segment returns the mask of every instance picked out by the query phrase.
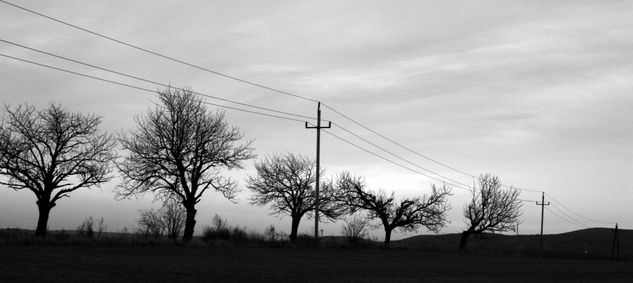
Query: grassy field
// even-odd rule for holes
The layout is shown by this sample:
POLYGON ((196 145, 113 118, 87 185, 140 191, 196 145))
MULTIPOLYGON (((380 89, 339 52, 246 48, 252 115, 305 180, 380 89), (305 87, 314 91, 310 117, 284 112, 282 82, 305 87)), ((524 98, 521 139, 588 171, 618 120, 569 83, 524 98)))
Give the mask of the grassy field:
POLYGON ((472 282, 633 282, 633 263, 629 261, 612 262, 603 260, 542 259, 530 257, 467 252, 429 251, 414 249, 387 249, 367 248, 363 249, 234 247, 217 248, 202 246, 130 246, 70 245, 1 245, 0 250, 0 282, 87 282, 126 281, 149 282, 203 281, 212 282, 472 282))
MULTIPOLYGON (((610 259, 613 245, 613 229, 597 228, 593 228, 558 234, 544 235, 543 242, 544 256, 558 258, 591 259, 610 259)), ((481 237, 474 235, 469 238, 467 249, 474 251, 481 251, 491 253, 520 254, 537 256, 539 248, 539 235, 485 235, 481 237)), ((430 250, 442 250, 446 251, 455 250, 459 242, 460 234, 446 234, 444 235, 420 235, 394 242, 391 247, 401 247, 430 250)), ((633 230, 620 230, 619 236, 621 258, 627 260, 633 260, 633 230)))
POLYGON ((310 238, 294 244, 285 241, 263 242, 259 240, 239 241, 203 241, 199 239, 185 245, 166 239, 145 239, 133 234, 109 233, 93 239, 80 236, 73 231, 52 231, 45 241, 33 238, 33 231, 16 229, 0 230, 0 282, 109 282, 113 281, 158 282, 190 281, 227 282, 633 282, 633 230, 624 230, 620 232, 621 261, 609 261, 613 234, 610 229, 589 229, 554 235, 546 235, 544 242, 544 258, 538 259, 538 235, 509 236, 493 235, 472 238, 465 253, 456 251, 459 234, 417 236, 393 242, 390 249, 380 248, 381 243, 365 242, 362 247, 351 248, 341 237, 325 237, 321 248, 312 248, 310 238))

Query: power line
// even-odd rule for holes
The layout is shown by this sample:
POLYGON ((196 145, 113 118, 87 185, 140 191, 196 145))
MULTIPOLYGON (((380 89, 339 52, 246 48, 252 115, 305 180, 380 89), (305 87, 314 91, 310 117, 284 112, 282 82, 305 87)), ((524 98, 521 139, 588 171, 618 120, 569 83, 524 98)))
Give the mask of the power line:
POLYGON ((452 182, 463 186, 468 187, 468 185, 437 173, 414 163, 397 155, 386 149, 356 134, 336 123, 331 123, 333 124, 344 131, 365 142, 387 153, 392 156, 401 160, 409 164, 422 170, 430 173, 452 182))
MULTIPOLYGON (((379 158, 397 166, 426 177, 443 183, 447 183, 446 181, 426 174, 414 169, 393 161, 372 151, 365 148, 347 140, 324 129, 324 132, 337 139, 341 141, 359 149, 363 151, 379 158)), ((469 191, 471 190, 468 187, 457 186, 457 188, 469 191)))
MULTIPOLYGON (((4 54, 0 53, 0 56, 11 59, 47 68, 92 79, 113 84, 143 91, 152 93, 156 94, 156 91, 145 88, 132 85, 107 79, 85 74, 40 63, 4 54)), ((203 101, 203 103, 223 108, 264 116, 293 121, 300 122, 302 123, 306 121, 287 117, 281 116, 244 109, 223 105, 203 101)))
MULTIPOLYGON (((102 34, 56 18, 4 0, 0 0, 1 2, 14 7, 33 14, 82 31, 129 47, 150 54, 175 62, 233 80, 278 93, 314 102, 318 102, 317 100, 270 87, 257 83, 226 74, 177 59, 124 41, 102 34)), ((474 177, 474 175, 469 174, 421 154, 374 131, 327 105, 323 104, 326 107, 349 120, 393 143, 413 153, 433 162, 453 170, 471 177, 474 177)))
POLYGON ((589 227, 585 225, 578 222, 572 221, 569 220, 562 216, 558 214, 552 210, 548 208, 545 208, 548 212, 562 220, 568 223, 572 224, 581 228, 589 228, 589 227))
MULTIPOLYGON (((0 38, 0 41, 9 44, 22 48, 71 62, 127 77, 153 84, 165 87, 171 87, 170 85, 146 79, 141 77, 120 72, 109 69, 92 64, 87 63, 56 54, 6 40, 0 38)), ((340 125, 335 123, 341 129, 359 139, 401 160, 418 168, 447 180, 455 184, 468 188, 469 186, 463 183, 437 173, 416 164, 395 154, 392 152, 360 136, 340 125)), ((192 92, 194 93, 203 96, 240 105, 246 106, 269 111, 284 114, 303 118, 314 119, 312 117, 300 115, 258 106, 252 105, 197 92, 192 92)), ((70 73, 104 81, 147 91, 149 90, 146 89, 99 78, 47 65, 37 63, 37 65, 43 66, 70 73)), ((274 115, 270 117, 279 117, 281 116, 274 115)), ((302 121, 296 119, 293 121, 302 121)), ((27 62, 25 59, 21 61, 27 62)), ((36 62, 28 61, 28 62, 32 63, 36 62)), ((240 109, 238 110, 242 111, 245 109, 240 109)), ((257 112, 257 114, 261 114, 261 112, 257 112)), ((11 57, 15 59, 19 58, 11 57)))
MULTIPOLYGON (((1 2, 13 7, 76 29, 129 47, 171 61, 178 63, 236 81, 247 84, 281 94, 313 102, 318 102, 317 100, 270 87, 234 76, 226 74, 172 57, 99 33, 87 29, 24 7, 18 5, 4 0, 0 0, 1 2)), ((375 131, 326 104, 322 104, 327 108, 361 127, 398 146, 408 151, 425 159, 470 177, 475 178, 476 176, 453 167, 424 155, 389 138, 375 131)), ((86 77, 137 89, 147 91, 147 89, 87 75, 38 63, 5 55, 2 56, 13 59, 86 77)), ((314 119, 314 118, 256 106, 241 103, 229 100, 197 93, 199 95, 208 96, 208 97, 259 109, 303 118, 314 119)), ((208 104, 230 109, 262 115, 294 121, 304 121, 296 119, 237 108, 215 104, 207 103, 208 104)), ((92 67, 155 84, 151 81, 98 67, 93 65, 92 67)), ((502 184, 503 187, 515 188, 522 191, 539 192, 544 192, 524 188, 512 187, 502 184)), ((580 215, 570 210, 571 212, 591 221, 599 223, 608 224, 606 222, 596 221, 580 215)), ((59 56, 54 56, 56 57, 89 66, 90 65, 59 56)), ((40 52, 41 51, 29 48, 34 51, 40 52)), ((11 43, 10 42, 2 40, 7 43, 11 43)))
POLYGON ((511 189, 516 189, 520 191, 525 191, 539 193, 545 192, 542 190, 537 190, 529 189, 518 187, 511 185, 509 185, 501 184, 502 187, 505 187, 511 189))
POLYGON ((566 213, 557 206, 556 205, 552 205, 552 208, 556 209, 558 211, 564 216, 566 217, 571 221, 575 223, 580 226, 589 227, 589 226, 582 222, 577 219, 573 218, 573 217, 566 213))
MULTIPOLYGON (((438 161, 420 153, 395 141, 368 127, 335 109, 327 104, 322 105, 344 118, 372 133, 412 153, 432 162, 445 167, 462 174, 472 178, 476 178, 476 176, 474 175, 455 168, 444 163, 438 161)), ((383 148, 378 146, 364 138, 357 135, 337 124, 341 128, 347 132, 364 141, 392 155, 392 153, 388 151, 383 148)), ((501 186, 511 189, 516 189, 520 191, 536 192, 539 193, 544 191, 522 188, 501 184, 501 186)), ((414 164, 413 165, 433 174, 452 180, 448 178, 426 169, 414 164)), ((411 162, 402 158, 403 157, 395 156, 398 158, 408 163, 412 164, 411 162)), ((469 186, 459 182, 459 183, 468 187, 469 186)))
MULTIPOLYGON (((13 45, 18 47, 36 52, 78 64, 86 66, 122 76, 142 81, 164 87, 171 88, 169 84, 162 83, 154 81, 137 76, 124 73, 92 64, 73 59, 60 55, 38 49, 10 41, 0 38, 0 42, 13 45)), ((194 94, 214 99, 239 105, 258 109, 291 116, 308 119, 316 119, 309 116, 301 115, 283 111, 273 109, 240 102, 224 98, 202 93, 194 91, 190 91, 194 94)))
POLYGON ((322 105, 327 108, 346 119, 361 127, 382 138, 404 149, 425 159, 455 171, 470 177, 477 177, 473 175, 460 170, 443 163, 424 155, 417 152, 412 149, 401 144, 373 130, 357 121, 326 104, 322 105))
MULTIPOLYGON (((4 0, 0 0, 3 3, 33 14, 73 28, 93 35, 111 41, 121 44, 134 49, 178 63, 236 81, 247 84, 281 94, 313 102, 318 102, 317 100, 260 84, 234 76, 229 75, 191 63, 141 47, 137 45, 126 42, 79 26, 33 10, 4 0)), ((435 163, 465 175, 474 178, 475 176, 445 164, 413 150, 367 127, 335 109, 327 104, 323 104, 324 106, 345 118, 373 133, 408 151, 435 163)), ((300 117, 305 118, 305 116, 297 115, 300 117)), ((310 116, 309 119, 315 119, 310 116)), ((290 113, 282 113, 287 115, 290 113)), ((125 75, 120 73, 118 75, 125 75)), ((280 112, 272 110, 274 112, 280 112)), ((290 115, 297 116, 293 114, 290 115)))
POLYGON ((596 223, 608 225, 612 225, 616 223, 600 221, 589 218, 582 215, 570 209, 566 206, 551 196, 550 194, 546 193, 550 199, 559 205, 566 210, 575 215, 588 221, 596 223))
POLYGON ((129 47, 150 54, 197 69, 239 82, 247 84, 281 94, 313 102, 319 102, 316 100, 303 96, 284 91, 240 78, 207 68, 162 54, 127 42, 96 32, 87 29, 50 16, 44 14, 18 5, 4 0, 0 0, 1 2, 22 10, 48 19, 56 22, 85 32, 129 47))

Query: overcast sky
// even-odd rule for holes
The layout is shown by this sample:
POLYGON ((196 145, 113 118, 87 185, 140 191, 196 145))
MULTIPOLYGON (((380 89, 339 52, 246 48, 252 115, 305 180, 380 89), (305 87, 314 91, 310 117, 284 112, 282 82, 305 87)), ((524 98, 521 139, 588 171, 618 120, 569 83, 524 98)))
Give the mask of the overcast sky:
MULTIPOLYGON (((124 41, 210 69, 284 91, 320 101, 377 132, 435 160, 473 175, 489 172, 498 175, 503 183, 546 193, 555 199, 545 215, 545 233, 555 233, 619 222, 622 228, 633 228, 633 186, 630 181, 633 162, 633 1, 33 1, 9 0, 15 4, 124 41)), ((188 86, 201 93, 308 116, 316 116, 316 103, 244 84, 153 56, 0 3, 0 38, 92 64, 176 86, 188 86)), ((134 116, 143 113, 157 100, 153 94, 42 68, 0 56, 1 101, 13 105, 25 103, 45 108, 49 102, 59 102, 69 110, 103 115, 102 130, 113 132, 135 129, 134 116)), ((394 191, 399 198, 428 193, 431 185, 441 183, 390 163, 324 133, 321 159, 328 176, 346 170, 366 177, 370 190, 394 191)), ((111 231, 134 227, 139 209, 158 206, 149 195, 138 200, 115 201, 113 191, 117 178, 98 189, 79 191, 60 201, 51 214, 50 229, 75 229, 86 216, 104 217, 111 231)), ((315 156, 315 131, 305 129, 303 123, 226 110, 227 120, 252 140, 259 156, 289 152, 315 156)), ((234 224, 258 231, 271 224, 288 231, 291 219, 269 216, 266 208, 250 207, 243 177, 254 172, 251 160, 243 171, 229 173, 240 181, 239 204, 232 204, 217 193, 207 193, 199 208, 197 231, 209 223, 215 212, 234 224)), ((0 227, 36 228, 37 212, 34 193, 0 187, 0 227)), ((378 137, 325 107, 323 117, 411 162, 452 179, 471 184, 470 177, 420 157, 378 137)), ((0 53, 152 89, 160 87, 77 65, 0 42, 0 53)), ((462 210, 469 197, 466 191, 455 188, 445 234, 463 230, 462 210)), ((540 207, 533 202, 524 202, 520 233, 539 233, 540 207)), ((333 126, 331 133, 406 166, 415 168, 333 126)), ((339 234, 341 222, 325 225, 325 234, 339 234)), ((523 191, 521 199, 541 200, 538 192, 523 191)), ((312 232, 313 221, 304 219, 299 231, 312 232)))

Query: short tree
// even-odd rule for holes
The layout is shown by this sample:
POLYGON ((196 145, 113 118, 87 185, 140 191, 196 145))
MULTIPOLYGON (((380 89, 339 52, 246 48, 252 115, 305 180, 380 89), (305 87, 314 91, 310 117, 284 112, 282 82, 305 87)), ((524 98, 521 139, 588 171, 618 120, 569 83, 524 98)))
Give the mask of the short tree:
POLYGON ((183 240, 188 242, 192 239, 195 225, 196 205, 201 199, 203 193, 210 189, 220 192, 228 199, 234 199, 237 188, 235 180, 222 176, 221 169, 241 169, 243 161, 254 157, 250 141, 241 145, 234 144, 243 137, 238 129, 230 126, 225 120, 223 112, 209 113, 203 103, 191 90, 170 88, 159 93, 160 104, 143 116, 136 118, 138 126, 137 130, 119 138, 123 149, 127 154, 123 161, 116 164, 124 178, 118 187, 117 197, 125 198, 149 192, 164 198, 176 198, 186 210, 186 217, 183 240))
POLYGON ((459 249, 464 249, 471 234, 480 234, 486 232, 497 232, 514 231, 520 217, 522 204, 518 198, 520 192, 515 189, 502 190, 499 178, 490 174, 479 176, 478 185, 472 189, 472 200, 464 207, 464 217, 468 228, 462 232, 459 245, 459 249))
POLYGON ((449 189, 445 186, 439 188, 432 184, 432 194, 420 197, 406 198, 396 202, 393 191, 389 196, 383 190, 377 193, 367 190, 363 179, 359 177, 355 177, 346 172, 339 175, 336 186, 342 195, 342 201, 347 205, 351 212, 359 210, 366 210, 369 218, 376 218, 380 220, 385 232, 385 244, 389 245, 392 231, 397 228, 407 232, 417 231, 420 226, 425 226, 429 231, 437 232, 444 227, 446 221, 446 213, 449 208, 447 200, 451 193, 449 189))
POLYGON ((138 220, 138 233, 143 235, 146 238, 151 237, 155 238, 159 238, 163 236, 165 231, 165 226, 162 219, 160 210, 150 209, 143 209, 139 211, 140 217, 138 220))
POLYGON ((88 238, 95 238, 95 230, 97 239, 102 236, 106 231, 107 227, 104 223, 104 219, 102 216, 98 221, 96 229, 94 228, 95 223, 93 218, 94 217, 90 216, 83 221, 77 228, 77 233, 81 236, 88 238))
POLYGON ((181 232, 184 226, 186 213, 182 205, 172 199, 166 199, 161 208, 157 210, 153 209, 148 209, 140 210, 140 217, 138 221, 139 229, 138 227, 138 232, 146 237, 150 236, 155 237, 161 237, 166 234, 171 239, 177 239, 181 232))
POLYGON ((164 226, 164 230, 167 236, 171 239, 176 240, 181 233, 185 224, 186 212, 182 205, 175 200, 170 198, 165 201, 159 212, 162 221, 161 221, 164 226))
MULTIPOLYGON (((302 156, 290 154, 269 157, 255 164, 257 175, 247 177, 247 186, 253 194, 250 199, 251 204, 262 206, 269 205, 273 214, 284 215, 291 215, 291 229, 290 240, 294 242, 297 238, 297 233, 301 218, 305 215, 311 217, 315 207, 315 192, 316 174, 315 163, 307 158, 302 156)), ((337 201, 332 185, 325 184, 320 192, 319 201, 319 211, 328 219, 332 220, 343 214, 342 206, 337 201)))
POLYGON ((111 162, 116 157, 113 150, 116 144, 111 135, 97 131, 101 120, 99 116, 68 112, 59 105, 51 103, 48 108, 39 110, 27 105, 21 105, 15 108, 5 106, 0 131, 0 175, 7 176, 8 180, 0 180, 0 183, 16 190, 27 189, 36 194, 39 216, 35 236, 45 236, 50 212, 60 199, 81 188, 88 189, 110 180, 111 162))
POLYGON ((345 237, 349 244, 353 244, 357 243, 368 235, 368 230, 370 227, 370 223, 366 216, 356 214, 351 216, 344 220, 344 223, 341 230, 342 235, 345 237))

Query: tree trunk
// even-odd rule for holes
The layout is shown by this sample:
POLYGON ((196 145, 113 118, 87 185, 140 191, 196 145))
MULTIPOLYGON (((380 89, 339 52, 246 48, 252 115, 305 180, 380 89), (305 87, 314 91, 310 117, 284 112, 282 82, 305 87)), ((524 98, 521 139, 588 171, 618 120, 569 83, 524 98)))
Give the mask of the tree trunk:
POLYGON ((292 220, 291 229, 291 233, 289 237, 292 242, 296 241, 297 237, 298 229, 301 217, 302 216, 291 216, 292 220))
POLYGON ((389 247, 390 243, 391 236, 392 230, 392 229, 385 228, 385 239, 384 243, 386 247, 389 247))
POLYGON ((189 206, 185 206, 186 210, 186 219, 183 237, 182 238, 183 242, 188 242, 192 240, 195 226, 196 222, 195 218, 197 211, 193 205, 189 206))
POLYGON ((467 231, 463 231, 460 238, 459 249, 462 250, 464 249, 467 243, 468 237, 470 236, 471 232, 467 231))
POLYGON ((39 215, 38 220, 35 236, 40 237, 45 237, 47 233, 47 225, 50 213, 50 211, 55 205, 55 203, 51 203, 47 200, 38 200, 36 203, 38 207, 39 211, 39 215))

